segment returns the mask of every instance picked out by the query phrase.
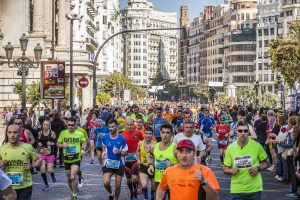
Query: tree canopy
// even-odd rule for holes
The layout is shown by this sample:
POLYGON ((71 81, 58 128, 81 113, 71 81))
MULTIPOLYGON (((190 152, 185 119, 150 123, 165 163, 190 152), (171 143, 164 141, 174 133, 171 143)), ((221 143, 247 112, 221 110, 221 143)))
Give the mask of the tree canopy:
POLYGON ((113 73, 111 74, 105 78, 105 82, 102 90, 105 92, 107 92, 112 97, 120 97, 122 98, 124 94, 124 90, 128 89, 129 90, 131 91, 131 96, 133 99, 137 99, 139 97, 146 97, 147 95, 147 91, 143 88, 139 86, 134 84, 131 79, 129 79, 126 75, 125 77, 122 73, 116 72, 118 73, 113 73))
POLYGON ((294 21, 289 24, 289 37, 284 39, 279 38, 269 44, 270 49, 269 50, 271 61, 272 61, 270 67, 273 72, 278 72, 281 74, 285 81, 289 86, 293 86, 298 80, 300 75, 300 38, 300 21, 294 21))

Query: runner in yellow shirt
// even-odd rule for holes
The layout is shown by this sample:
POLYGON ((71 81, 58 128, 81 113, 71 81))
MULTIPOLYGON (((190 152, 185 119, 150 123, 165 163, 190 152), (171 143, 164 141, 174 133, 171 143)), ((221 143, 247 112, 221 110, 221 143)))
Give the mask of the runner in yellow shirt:
POLYGON ((17 194, 17 199, 30 200, 32 195, 32 176, 30 171, 31 167, 30 160, 32 160, 35 166, 41 165, 41 160, 36 152, 33 148, 31 144, 22 143, 19 139, 20 138, 21 130, 19 126, 15 124, 8 126, 6 134, 6 140, 4 145, 0 147, 0 166, 8 177, 12 182, 13 187, 17 194))

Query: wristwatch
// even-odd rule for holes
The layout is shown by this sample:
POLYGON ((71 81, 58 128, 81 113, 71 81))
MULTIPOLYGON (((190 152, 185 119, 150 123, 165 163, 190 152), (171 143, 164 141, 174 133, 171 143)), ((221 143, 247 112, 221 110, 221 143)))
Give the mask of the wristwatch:
POLYGON ((201 186, 203 186, 207 185, 207 180, 205 179, 203 179, 201 183, 201 186))

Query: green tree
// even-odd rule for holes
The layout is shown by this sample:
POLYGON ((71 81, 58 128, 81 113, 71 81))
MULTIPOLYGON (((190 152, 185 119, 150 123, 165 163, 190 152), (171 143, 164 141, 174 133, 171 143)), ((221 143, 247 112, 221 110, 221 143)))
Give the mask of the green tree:
POLYGON ((131 91, 131 95, 133 99, 136 99, 138 97, 145 97, 147 96, 147 92, 142 88, 139 86, 132 83, 132 80, 125 76, 121 73, 118 72, 116 73, 111 74, 105 78, 104 86, 103 87, 103 91, 107 93, 112 97, 118 98, 122 98, 124 94, 124 90, 127 89, 128 89, 131 91))
POLYGON ((111 98, 110 94, 109 94, 105 92, 99 92, 96 97, 97 103, 99 103, 103 105, 108 104, 110 103, 111 99, 111 98))
POLYGON ((208 99, 210 96, 209 87, 205 85, 199 85, 201 86, 197 86, 194 90, 193 92, 195 96, 200 98, 201 99, 208 99))
POLYGON ((244 102, 244 106, 246 103, 246 105, 251 104, 255 104, 257 96, 256 92, 252 86, 250 87, 238 87, 236 93, 236 97, 242 97, 244 102))
POLYGON ((271 92, 266 92, 262 95, 264 96, 260 96, 260 105, 262 105, 273 108, 274 107, 276 106, 278 100, 278 96, 275 94, 271 92))
POLYGON ((300 21, 294 21, 289 24, 289 37, 285 39, 279 38, 269 44, 269 51, 271 59, 271 63, 270 67, 273 72, 277 72, 281 74, 285 81, 290 87, 294 85, 299 78, 300 74, 300 66, 299 68, 300 60, 300 21))
POLYGON ((219 92, 218 95, 218 99, 217 100, 219 104, 229 105, 230 104, 230 100, 228 96, 223 92, 219 92))
POLYGON ((151 84, 152 86, 156 86, 160 83, 165 80, 161 72, 159 71, 160 72, 156 73, 155 77, 151 80, 151 84))

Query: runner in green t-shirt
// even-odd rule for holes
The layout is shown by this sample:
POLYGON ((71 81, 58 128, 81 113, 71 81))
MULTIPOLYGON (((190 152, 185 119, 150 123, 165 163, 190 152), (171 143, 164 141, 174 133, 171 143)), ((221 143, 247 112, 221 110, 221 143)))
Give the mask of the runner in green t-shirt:
POLYGON ((263 148, 260 144, 253 140, 248 138, 249 134, 249 127, 247 122, 243 121, 239 121, 237 124, 237 141, 229 145, 226 151, 225 155, 224 166, 223 170, 225 174, 231 175, 231 192, 235 198, 240 199, 261 199, 261 192, 263 189, 263 184, 261 175, 260 171, 267 169, 269 165, 267 161, 267 155, 263 148))
POLYGON ((32 176, 30 171, 31 167, 30 160, 32 160, 36 166, 42 163, 36 151, 33 148, 31 144, 27 144, 20 142, 20 138, 21 130, 19 126, 13 124, 8 127, 6 132, 7 138, 4 145, 0 147, 0 167, 2 167, 6 175, 11 179, 13 187, 17 194, 18 199, 27 200, 31 199, 32 191, 32 176))
POLYGON ((163 173, 167 168, 178 163, 178 161, 176 157, 175 152, 176 145, 172 141, 173 133, 173 129, 172 125, 165 123, 160 126, 160 132, 161 142, 155 144, 150 150, 149 160, 150 164, 148 169, 148 173, 151 175, 155 174, 154 175, 155 187, 157 188, 159 184, 161 181, 163 173))
POLYGON ((78 131, 76 131, 76 119, 74 118, 69 118, 67 122, 68 129, 64 131, 62 131, 58 139, 57 144, 58 148, 63 148, 64 158, 65 168, 68 180, 69 186, 71 190, 72 194, 71 199, 77 199, 77 190, 78 184, 76 178, 77 174, 80 169, 81 153, 81 145, 86 141, 82 133, 78 131))

